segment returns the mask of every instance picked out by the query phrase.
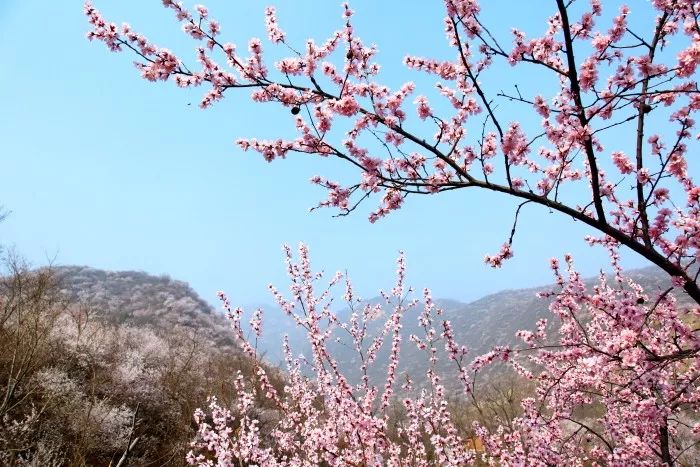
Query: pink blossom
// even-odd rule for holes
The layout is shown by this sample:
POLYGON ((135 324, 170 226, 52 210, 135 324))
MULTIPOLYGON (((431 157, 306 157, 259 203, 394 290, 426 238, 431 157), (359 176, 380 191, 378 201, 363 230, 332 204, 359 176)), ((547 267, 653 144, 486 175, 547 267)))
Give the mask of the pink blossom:
POLYGON ((579 82, 582 90, 588 90, 592 89, 595 85, 597 81, 598 77, 597 62, 594 57, 588 57, 583 63, 580 68, 579 82))
POLYGON ((341 115, 348 116, 353 116, 359 111, 360 107, 357 101, 351 96, 346 96, 332 103, 331 104, 332 109, 337 113, 341 115))
POLYGON ((277 23, 276 12, 275 7, 267 7, 265 11, 266 25, 270 41, 274 43, 279 43, 285 41, 285 34, 279 27, 277 23))
POLYGON ((206 18, 208 15, 208 9, 203 5, 197 4, 199 5, 195 5, 195 11, 196 9, 201 18, 206 18))
POLYGON ((500 268, 504 260, 511 258, 513 255, 510 244, 505 242, 502 246, 499 252, 495 255, 485 255, 484 262, 495 268, 500 268))
POLYGON ((433 113, 428 103, 427 98, 423 96, 418 96, 414 102, 417 106, 418 115, 423 121, 433 113))
POLYGON ((504 154, 508 159, 511 164, 518 165, 525 163, 525 157, 529 151, 529 146, 525 135, 520 128, 520 124, 516 122, 512 122, 505 133, 502 140, 502 150, 504 154))
POLYGON ((623 152, 619 151, 612 152, 612 159, 614 163, 622 174, 629 174, 634 171, 634 167, 629 159, 623 152))

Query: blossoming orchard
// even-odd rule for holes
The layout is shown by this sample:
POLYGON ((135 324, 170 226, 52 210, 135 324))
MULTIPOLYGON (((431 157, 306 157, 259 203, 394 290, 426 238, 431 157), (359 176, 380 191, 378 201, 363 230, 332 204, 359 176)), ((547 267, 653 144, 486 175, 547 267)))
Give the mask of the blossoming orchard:
MULTIPOLYGON (((340 8, 339 29, 322 42, 290 43, 271 6, 264 11, 269 44, 253 37, 244 48, 222 38, 221 27, 206 8, 162 0, 196 46, 195 58, 178 57, 125 24, 110 23, 89 1, 84 8, 91 27, 87 38, 136 56, 138 73, 148 81, 173 81, 181 88, 202 87, 201 108, 207 108, 235 92, 247 93, 256 104, 275 103, 291 120, 299 135, 290 139, 237 139, 242 150, 259 152, 267 161, 303 154, 341 160, 355 180, 345 185, 319 174, 311 180, 329 193, 318 205, 350 215, 362 203, 374 203, 369 219, 373 223, 399 209, 415 195, 433 195, 452 190, 486 190, 519 200, 501 250, 484 257, 495 268, 517 253, 518 218, 523 208, 549 210, 589 226, 588 242, 608 250, 613 272, 587 288, 569 256, 550 262, 557 286, 542 298, 552 317, 519 332, 520 346, 496 346, 486 355, 472 355, 468 342, 456 342, 453 325, 442 317, 427 288, 418 298, 404 280, 405 258, 399 256, 396 286, 382 294, 385 304, 366 303, 355 297, 350 280, 341 273, 326 279, 312 269, 306 247, 300 246, 297 259, 287 247, 286 259, 291 285, 288 293, 270 288, 281 310, 307 331, 311 358, 295 358, 286 341, 286 387, 276 391, 261 362, 256 386, 238 380, 236 405, 224 407, 216 401, 193 414, 200 430, 187 460, 194 465, 468 465, 689 465, 698 462, 700 435, 700 344, 699 333, 700 189, 688 175, 700 145, 694 116, 700 109, 700 2, 692 0, 652 0, 612 9, 599 0, 552 0, 538 5, 552 10, 540 36, 527 37, 512 17, 512 31, 494 31, 484 19, 477 0, 444 0, 445 60, 408 55, 404 60, 406 82, 396 90, 382 84, 375 46, 366 45, 353 28, 354 12, 347 3, 340 8), (537 389, 521 401, 521 413, 509 423, 498 419, 492 427, 476 421, 467 431, 457 427, 444 379, 434 368, 443 357, 453 365, 466 399, 480 409, 477 377, 494 365, 509 365, 522 380, 532 381, 537 389), (619 262, 620 249, 629 249, 669 274, 668 290, 645 290, 623 274, 619 262), (401 339, 408 339, 423 351, 429 367, 422 387, 397 375, 401 339), (487 83, 502 64, 535 73, 542 86, 494 92, 487 83), (351 383, 328 346, 338 335, 355 351, 364 376, 359 384, 351 383), (280 419, 270 431, 263 434, 253 404, 258 397, 273 401, 280 419), (389 349, 385 381, 377 386, 366 375, 384 345, 389 349), (434 88, 420 89, 409 79, 422 73, 433 76, 434 88), (422 335, 403 336, 402 321, 419 320, 422 335), (289 56, 271 63, 264 53, 269 45, 289 56), (347 323, 333 313, 340 301, 352 311, 347 323), (396 402, 406 415, 396 426, 388 422, 396 402), (368 322, 383 322, 375 336, 368 333, 368 322), (629 21, 638 9, 648 24, 629 21)), ((220 294, 242 350, 260 362, 255 341, 264 330, 261 310, 248 317, 220 294), (246 320, 255 333, 248 337, 246 320)))

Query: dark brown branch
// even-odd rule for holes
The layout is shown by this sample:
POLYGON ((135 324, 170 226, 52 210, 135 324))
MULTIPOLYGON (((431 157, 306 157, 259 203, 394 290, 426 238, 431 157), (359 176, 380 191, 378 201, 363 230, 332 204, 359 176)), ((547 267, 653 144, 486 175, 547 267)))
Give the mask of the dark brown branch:
MULTIPOLYGON (((647 103, 647 99, 646 95, 649 85, 650 77, 646 76, 642 83, 641 94, 641 98, 638 104, 638 115, 636 135, 636 166, 637 172, 643 168, 643 143, 644 134, 645 116, 651 109, 647 103)), ((636 186, 637 206, 641 223, 642 237, 645 245, 651 249, 652 243, 649 231, 649 222, 643 184, 640 180, 637 180, 636 186)), ((657 45, 661 37, 663 28, 669 15, 665 12, 658 22, 653 39, 649 47, 648 59, 650 64, 653 62, 657 45)))
MULTIPOLYGON (((562 22, 562 26, 564 37, 568 67, 568 76, 571 90, 577 112, 578 118, 583 129, 588 126, 588 122, 582 100, 575 59, 567 8, 563 0, 556 0, 562 22)), ((600 183, 596 157, 590 135, 584 135, 584 147, 588 162, 590 173, 593 199, 596 212, 599 220, 605 223, 606 217, 600 192, 600 183)))

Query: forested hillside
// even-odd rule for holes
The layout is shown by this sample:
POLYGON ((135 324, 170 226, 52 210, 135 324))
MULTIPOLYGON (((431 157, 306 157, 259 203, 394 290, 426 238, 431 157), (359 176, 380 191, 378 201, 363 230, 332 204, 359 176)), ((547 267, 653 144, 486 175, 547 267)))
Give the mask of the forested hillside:
POLYGON ((217 343, 232 344, 233 340, 225 317, 197 294, 187 283, 164 276, 155 276, 136 271, 107 271, 88 267, 72 266, 55 267, 63 291, 72 303, 81 304, 93 310, 105 319, 116 324, 127 324, 133 326, 145 326, 162 331, 177 328, 190 329, 217 343))
POLYGON ((234 347, 223 316, 215 312, 184 283, 136 272, 109 272, 79 267, 44 268, 32 271, 17 258, 9 258, 0 284, 0 465, 182 465, 196 432, 192 416, 197 407, 206 407, 208 396, 215 396, 225 403, 232 403, 235 394, 234 381, 240 373, 245 381, 254 381, 253 363, 234 347))

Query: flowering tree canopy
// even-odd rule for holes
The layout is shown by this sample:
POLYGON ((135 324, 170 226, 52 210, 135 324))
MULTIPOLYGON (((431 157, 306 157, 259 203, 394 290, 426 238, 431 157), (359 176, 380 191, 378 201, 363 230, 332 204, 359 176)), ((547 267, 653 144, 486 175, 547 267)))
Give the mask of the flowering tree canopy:
MULTIPOLYGON (((465 188, 479 188, 505 194, 558 211, 596 229, 602 235, 589 241, 626 245, 678 279, 695 301, 700 302, 700 289, 688 266, 698 260, 700 191, 688 174, 686 155, 695 138, 693 114, 700 108, 697 68, 700 63, 699 5, 694 0, 654 0, 651 4, 658 14, 647 30, 633 31, 628 25, 628 6, 606 19, 601 1, 593 0, 587 8, 577 2, 555 1, 544 35, 529 39, 519 29, 512 30, 512 45, 503 44, 480 19, 480 8, 476 0, 445 0, 445 28, 447 45, 453 49, 452 61, 410 56, 403 61, 409 69, 437 76, 436 90, 452 109, 444 115, 435 114, 426 95, 417 94, 412 81, 395 91, 379 82, 379 65, 373 61, 377 50, 355 35, 350 6, 343 6, 344 26, 320 45, 310 39, 301 49, 288 43, 271 7, 265 13, 269 41, 290 51, 290 56, 273 64, 265 61, 261 39, 250 39, 247 55, 234 44, 220 39, 220 26, 202 5, 191 11, 174 1, 163 0, 197 45, 195 70, 167 49, 158 47, 126 24, 108 23, 89 2, 84 7, 92 28, 87 37, 102 41, 113 51, 130 50, 141 59, 136 65, 145 79, 152 81, 174 80, 180 87, 207 86, 201 107, 208 107, 234 89, 248 89, 254 102, 277 102, 289 109, 300 136, 289 140, 238 139, 237 143, 245 150, 259 151, 268 162, 295 152, 342 159, 358 172, 358 181, 348 187, 319 176, 311 181, 328 189, 328 198, 320 203, 347 213, 374 193, 381 194, 380 206, 369 216, 372 222, 401 207, 406 196, 465 188), (515 66, 535 67, 543 78, 558 83, 549 95, 542 95, 543 89, 517 89, 517 93, 488 95, 482 84, 497 59, 515 66), (520 102, 519 121, 497 108, 496 99, 520 102), (626 137, 603 145, 604 133, 623 130, 626 137), (538 129, 527 132, 521 122, 539 119, 538 129), (344 136, 332 131, 344 118, 348 123, 344 136), (680 192, 675 204, 669 195, 680 192), (585 190, 574 189, 575 184, 585 184, 585 190)), ((495 267, 512 255, 513 233, 499 252, 485 259, 495 267)))
MULTIPOLYGON (((286 247, 287 268, 291 282, 289 298, 270 285, 279 308, 305 330, 311 346, 311 357, 295 357, 285 337, 284 344, 288 381, 282 392, 271 386, 264 365, 259 365, 257 385, 237 381, 238 401, 231 409, 212 400, 209 414, 199 409, 195 415, 200 435, 187 459, 194 465, 235 465, 239 460, 259 465, 456 465, 465 465, 481 459, 495 465, 683 465, 700 454, 695 448, 700 441, 700 384, 699 342, 694 327, 688 323, 699 316, 700 310, 682 310, 669 290, 652 299, 634 282, 623 278, 618 269, 612 281, 603 276, 592 292, 588 290, 567 256, 567 273, 563 274, 557 261, 551 263, 557 283, 555 290, 541 295, 551 299, 550 309, 559 325, 558 333, 549 331, 546 319, 537 323, 535 331, 519 331, 523 344, 516 347, 498 346, 484 355, 469 355, 469 349, 456 342, 452 323, 445 319, 426 288, 420 301, 405 284, 405 260, 399 256, 396 285, 388 292, 382 292, 383 303, 364 302, 356 296, 348 278, 337 272, 324 286, 322 274, 312 272, 307 247, 300 245, 298 264, 286 247), (485 411, 476 376, 496 362, 504 362, 523 379, 536 381, 536 392, 522 401, 522 414, 510 421, 497 415, 488 427, 477 417, 471 430, 460 429, 452 418, 455 404, 437 367, 441 358, 452 364, 465 398, 471 400, 479 416, 485 411), (408 336, 430 363, 422 386, 408 375, 398 376, 403 321, 409 319, 418 320, 422 334, 408 336), (336 338, 355 351, 362 381, 353 384, 328 347, 336 338), (279 423, 264 436, 253 402, 262 396, 275 403, 279 423), (372 384, 368 375, 383 345, 389 348, 384 385, 372 384), (338 294, 351 313, 347 321, 341 321, 333 311, 338 294), (398 399, 406 418, 397 422, 392 416, 392 398, 398 399), (484 452, 477 453, 472 440, 482 440, 484 452), (377 333, 368 332, 372 321, 381 323, 377 333), (342 286, 342 294, 332 292, 342 286)), ((258 362, 257 341, 262 332, 262 311, 258 309, 248 318, 253 339, 248 337, 242 308, 233 308, 224 294, 219 294, 242 349, 258 362)))
MULTIPOLYGON (((465 187, 507 194, 519 201, 510 235, 499 252, 484 259, 495 268, 511 256, 520 207, 532 202, 582 222, 598 233, 586 239, 610 250, 615 278, 602 277, 594 290, 588 291, 567 257, 568 278, 553 260, 558 289, 548 296, 558 335, 540 321, 535 331, 521 331, 522 348, 495 347, 489 354, 467 358, 468 350, 455 342, 450 322, 441 321, 427 290, 419 319, 426 335, 410 337, 434 365, 439 344, 455 367, 465 394, 479 408, 474 376, 495 360, 506 362, 522 377, 536 381, 537 393, 522 402, 523 413, 510 423, 494 428, 476 424, 472 433, 461 433, 451 419, 448 399, 437 372, 427 372, 429 387, 416 394, 408 381, 402 390, 406 421, 390 436, 389 411, 398 386, 396 376, 402 317, 419 303, 405 296, 402 258, 397 286, 386 297, 390 312, 357 303, 348 284, 344 299, 354 312, 349 323, 341 323, 331 311, 331 292, 316 293, 306 250, 302 247, 298 266, 288 257, 292 299, 273 290, 281 309, 308 331, 312 361, 296 360, 288 350, 289 380, 283 394, 272 388, 261 365, 258 388, 238 384, 239 402, 233 411, 212 402, 211 420, 202 410, 197 413, 201 436, 188 460, 196 464, 247 462, 269 465, 376 465, 425 465, 431 463, 461 465, 476 459, 468 441, 477 435, 484 443, 483 460, 500 465, 675 465, 695 453, 700 372, 697 307, 678 306, 672 288, 653 295, 623 277, 618 265, 618 248, 624 245, 664 270, 695 304, 700 304, 697 265, 700 253, 700 189, 690 177, 686 155, 698 147, 694 116, 700 109, 700 90, 697 79, 700 62, 700 3, 692 0, 654 0, 634 8, 653 9, 647 29, 631 28, 629 6, 608 14, 600 1, 555 0, 543 34, 530 39, 516 27, 508 44, 484 22, 477 0, 445 0, 444 26, 452 60, 407 56, 403 62, 410 70, 436 76, 433 104, 411 81, 394 90, 381 83, 375 47, 366 45, 354 31, 350 6, 342 6, 342 27, 320 44, 310 39, 300 48, 288 42, 272 7, 265 14, 269 42, 289 51, 289 56, 271 64, 266 60, 261 39, 250 39, 246 52, 220 38, 220 26, 202 5, 190 10, 171 0, 162 0, 196 43, 197 69, 127 26, 110 23, 88 2, 84 7, 91 26, 88 38, 104 42, 113 51, 129 50, 140 58, 136 65, 147 81, 174 81, 179 87, 206 87, 201 106, 205 109, 234 89, 246 89, 254 102, 276 102, 289 110, 299 136, 291 139, 238 139, 240 148, 259 152, 268 162, 295 152, 341 159, 357 172, 357 179, 347 186, 318 175, 311 180, 329 191, 318 207, 334 207, 343 216, 376 193, 380 204, 370 215, 371 223, 401 207, 409 194, 433 194, 465 187), (327 347, 334 329, 346 331, 366 371, 385 339, 392 349, 384 388, 349 383, 327 347), (484 84, 500 62, 533 69, 548 87, 493 93, 484 84), (265 440, 261 436, 250 403, 259 392, 275 403, 283 418, 265 440), (364 323, 384 317, 381 334, 368 338, 364 323), (299 369, 307 364, 316 376, 308 380, 299 369)), ((222 296, 243 349, 256 358, 255 345, 248 342, 241 328, 242 310, 231 308, 222 296)), ((250 325, 260 333, 261 313, 255 312, 250 325)))

